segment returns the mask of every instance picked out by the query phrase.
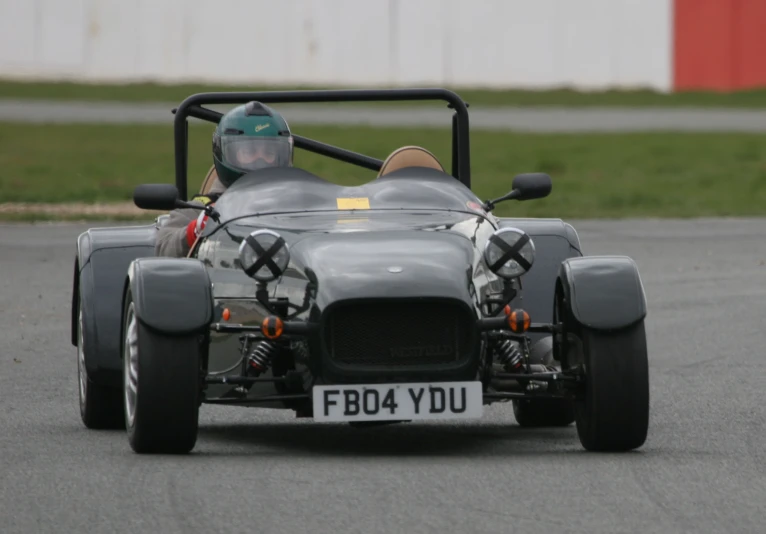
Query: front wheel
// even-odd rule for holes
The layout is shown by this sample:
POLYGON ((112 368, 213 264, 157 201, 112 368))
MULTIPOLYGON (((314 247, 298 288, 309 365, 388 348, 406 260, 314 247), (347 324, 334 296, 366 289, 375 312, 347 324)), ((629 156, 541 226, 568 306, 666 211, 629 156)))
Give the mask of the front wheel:
POLYGON ((579 438, 584 448, 593 451, 625 451, 638 448, 643 445, 647 437, 649 420, 649 379, 647 345, 644 322, 615 332, 597 331, 582 326, 580 336, 582 344, 585 373, 585 389, 583 397, 575 402, 575 418, 579 438))
POLYGON ((131 448, 138 453, 160 453, 181 454, 190 452, 195 447, 198 431, 198 419, 200 400, 200 379, 203 345, 199 335, 169 336, 149 329, 137 319, 132 294, 128 289, 123 318, 123 381, 126 427, 131 448))

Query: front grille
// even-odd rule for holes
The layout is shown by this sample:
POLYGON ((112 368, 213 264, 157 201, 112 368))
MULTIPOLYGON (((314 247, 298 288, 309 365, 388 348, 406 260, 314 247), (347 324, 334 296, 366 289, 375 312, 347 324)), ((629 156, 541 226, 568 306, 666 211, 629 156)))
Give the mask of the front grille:
POLYGON ((415 366, 446 365, 458 363, 471 353, 471 332, 470 327, 472 323, 468 311, 462 305, 443 301, 373 301, 341 305, 329 311, 325 334, 327 351, 334 362, 348 366, 398 368, 415 366))

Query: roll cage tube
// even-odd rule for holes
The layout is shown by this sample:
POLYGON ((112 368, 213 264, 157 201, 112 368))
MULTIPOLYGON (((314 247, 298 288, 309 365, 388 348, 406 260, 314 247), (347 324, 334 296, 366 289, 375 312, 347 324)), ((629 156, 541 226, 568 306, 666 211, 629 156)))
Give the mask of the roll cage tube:
MULTIPOLYGON (((188 166, 188 118, 192 117, 217 124, 224 114, 202 107, 206 105, 227 104, 243 104, 254 100, 266 103, 366 102, 385 101, 419 101, 438 100, 447 101, 449 109, 455 109, 452 118, 452 175, 466 186, 471 188, 468 105, 454 92, 444 89, 424 89, 303 90, 291 91, 198 93, 187 98, 176 108, 171 111, 175 114, 174 125, 176 186, 181 200, 188 200, 187 170, 188 166)), ((384 161, 301 136, 293 134, 295 147, 299 148, 371 170, 380 170, 384 161)))

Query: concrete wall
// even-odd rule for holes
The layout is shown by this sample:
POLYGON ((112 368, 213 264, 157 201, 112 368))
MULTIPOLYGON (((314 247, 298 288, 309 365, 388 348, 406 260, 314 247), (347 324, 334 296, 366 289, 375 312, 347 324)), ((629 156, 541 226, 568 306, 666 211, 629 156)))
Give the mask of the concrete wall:
POLYGON ((99 81, 194 81, 367 86, 371 84, 438 85, 534 88, 566 85, 580 88, 647 87, 668 91, 672 84, 672 0, 0 0, 0 77, 59 78, 99 81))

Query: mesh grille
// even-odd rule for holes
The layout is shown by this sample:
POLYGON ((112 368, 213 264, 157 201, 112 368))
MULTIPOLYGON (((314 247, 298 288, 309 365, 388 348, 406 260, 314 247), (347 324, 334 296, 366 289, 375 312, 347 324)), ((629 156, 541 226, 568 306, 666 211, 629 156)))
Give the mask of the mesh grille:
POLYGON ((344 305, 330 311, 326 329, 327 350, 334 361, 341 364, 357 366, 370 366, 396 368, 427 365, 445 365, 457 363, 470 353, 470 319, 463 306, 442 302, 377 302, 344 305))

